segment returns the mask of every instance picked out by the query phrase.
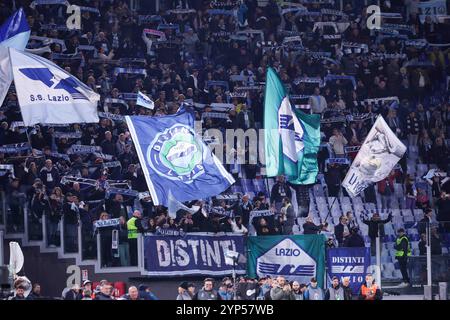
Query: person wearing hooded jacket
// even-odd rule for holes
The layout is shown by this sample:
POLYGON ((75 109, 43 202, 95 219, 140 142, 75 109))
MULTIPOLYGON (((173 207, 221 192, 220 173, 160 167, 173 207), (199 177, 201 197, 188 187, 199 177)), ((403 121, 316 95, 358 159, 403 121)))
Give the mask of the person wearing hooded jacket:
POLYGON ((138 289, 139 293, 139 298, 143 299, 144 300, 159 300, 156 296, 156 295, 151 292, 149 287, 145 285, 141 284, 138 289))
POLYGON ((194 287, 194 285, 185 281, 181 283, 178 288, 178 295, 176 299, 177 300, 192 300, 193 297, 190 291, 189 290, 190 287, 194 287))

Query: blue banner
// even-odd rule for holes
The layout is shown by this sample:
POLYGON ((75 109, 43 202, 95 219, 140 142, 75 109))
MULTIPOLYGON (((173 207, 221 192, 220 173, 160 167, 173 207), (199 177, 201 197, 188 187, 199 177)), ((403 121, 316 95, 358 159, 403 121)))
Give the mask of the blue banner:
POLYGON ((140 164, 143 170, 149 190, 155 205, 167 205, 170 191, 176 199, 181 202, 208 198, 219 194, 227 189, 235 182, 233 178, 225 169, 218 159, 194 131, 194 117, 192 113, 185 111, 183 107, 177 114, 161 117, 133 116, 127 116, 126 121, 139 157, 140 164))
MULTIPOLYGON (((147 270, 147 275, 156 276, 187 276, 191 275, 212 276, 219 276, 230 275, 233 270, 233 265, 228 265, 225 261, 225 253, 228 251, 234 251, 244 255, 244 237, 241 235, 218 235, 196 234, 187 234, 183 237, 179 236, 145 236, 144 241, 145 269, 147 270)), ((238 265, 235 268, 237 274, 245 274, 244 266, 238 265)))
POLYGON ((328 275, 330 279, 334 276, 337 276, 341 282, 344 277, 349 277, 352 290, 354 294, 357 294, 365 279, 366 272, 370 264, 370 248, 363 247, 363 248, 343 248, 333 248, 328 250, 327 259, 328 275))

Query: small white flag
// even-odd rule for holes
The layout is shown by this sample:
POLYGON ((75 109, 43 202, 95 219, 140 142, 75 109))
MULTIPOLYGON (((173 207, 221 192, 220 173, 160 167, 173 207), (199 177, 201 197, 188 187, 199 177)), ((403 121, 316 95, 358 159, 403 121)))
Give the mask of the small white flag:
POLYGON ((139 91, 138 93, 137 100, 136 104, 149 109, 153 110, 154 108, 154 102, 147 96, 141 92, 139 91))

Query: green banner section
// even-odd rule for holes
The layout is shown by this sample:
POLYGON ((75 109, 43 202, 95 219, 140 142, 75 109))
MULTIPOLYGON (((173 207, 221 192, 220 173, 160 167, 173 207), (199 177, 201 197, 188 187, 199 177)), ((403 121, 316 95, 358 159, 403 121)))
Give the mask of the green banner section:
POLYGON ((303 235, 281 236, 274 236, 249 237, 247 241, 248 251, 248 255, 247 272, 250 277, 261 277, 269 275, 272 277, 283 276, 289 281, 298 281, 302 283, 308 284, 313 276, 317 278, 318 284, 322 289, 324 285, 325 267, 326 263, 325 256, 325 247, 326 237, 323 235, 303 235))

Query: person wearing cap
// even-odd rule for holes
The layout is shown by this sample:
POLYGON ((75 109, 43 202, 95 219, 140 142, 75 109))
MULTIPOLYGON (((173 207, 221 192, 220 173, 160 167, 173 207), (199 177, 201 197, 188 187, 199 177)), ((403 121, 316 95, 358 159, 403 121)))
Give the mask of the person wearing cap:
POLYGON ((332 277, 332 282, 331 287, 327 289, 324 300, 345 300, 345 295, 343 287, 340 284, 339 279, 336 275, 332 277))
POLYGON ((382 299, 382 295, 381 291, 376 284, 377 283, 374 283, 372 274, 367 274, 365 278, 365 283, 362 284, 358 297, 359 300, 380 300, 382 299))
POLYGON ((176 300, 192 300, 193 296, 192 294, 192 290, 189 290, 191 285, 193 288, 193 284, 191 284, 186 281, 185 281, 181 283, 178 288, 178 294, 176 300))
POLYGON ((204 281, 204 286, 194 295, 193 300, 222 300, 221 296, 218 293, 213 287, 214 287, 214 280, 211 278, 206 278, 204 281))
POLYGON ((324 295, 323 291, 318 285, 316 278, 312 277, 310 283, 304 293, 304 300, 324 300, 324 295))
POLYGON ((403 227, 397 230, 398 235, 394 247, 396 250, 395 256, 398 261, 403 281, 400 286, 409 286, 410 281, 407 268, 408 262, 408 257, 411 256, 411 246, 408 238, 403 227))

